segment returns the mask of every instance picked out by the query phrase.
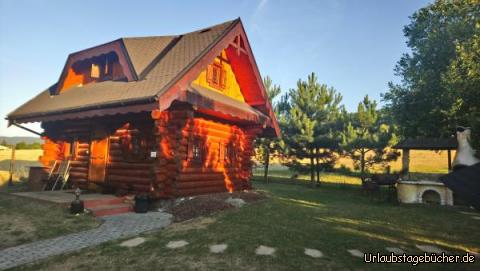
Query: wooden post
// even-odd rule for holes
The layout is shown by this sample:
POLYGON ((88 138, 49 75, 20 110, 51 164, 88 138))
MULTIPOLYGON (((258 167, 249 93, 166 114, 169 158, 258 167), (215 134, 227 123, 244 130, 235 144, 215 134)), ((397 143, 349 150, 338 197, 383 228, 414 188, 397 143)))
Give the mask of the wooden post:
POLYGON ((13 184, 13 176, 15 160, 15 145, 12 145, 12 149, 10 165, 10 171, 9 169, 10 175, 8 185, 8 186, 12 186, 13 184))
POLYGON ((452 169, 451 152, 450 148, 447 152, 448 158, 448 171, 450 172, 452 169))
POLYGON ((410 159, 409 156, 410 150, 408 149, 402 149, 402 169, 403 175, 407 175, 409 172, 409 163, 410 159))

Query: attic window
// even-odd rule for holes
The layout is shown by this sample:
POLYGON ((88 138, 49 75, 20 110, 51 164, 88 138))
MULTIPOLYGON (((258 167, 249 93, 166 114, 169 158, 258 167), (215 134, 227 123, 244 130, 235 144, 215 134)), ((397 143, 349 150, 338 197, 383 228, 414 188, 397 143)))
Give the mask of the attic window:
POLYGON ((226 73, 221 63, 216 63, 209 65, 209 66, 207 70, 207 80, 208 84, 212 87, 220 90, 224 90, 226 85, 226 73))
POLYGON ((200 33, 203 33, 208 32, 212 29, 211 28, 207 28, 200 31, 200 33))
POLYGON ((98 64, 94 63, 92 63, 91 66, 91 72, 90 77, 93 78, 100 78, 100 68, 98 64))

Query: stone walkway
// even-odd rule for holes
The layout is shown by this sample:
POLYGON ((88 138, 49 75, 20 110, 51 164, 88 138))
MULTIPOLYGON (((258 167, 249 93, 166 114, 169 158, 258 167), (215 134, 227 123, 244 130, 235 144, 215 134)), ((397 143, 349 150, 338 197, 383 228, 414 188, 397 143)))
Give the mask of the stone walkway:
POLYGON ((38 241, 5 249, 0 251, 0 270, 6 269, 43 259, 52 256, 80 250, 87 247, 94 246, 109 241, 136 235, 144 232, 163 228, 167 226, 171 223, 171 215, 163 212, 150 212, 145 214, 138 214, 132 213, 103 217, 104 223, 97 228, 82 232, 61 236, 56 238, 38 241))

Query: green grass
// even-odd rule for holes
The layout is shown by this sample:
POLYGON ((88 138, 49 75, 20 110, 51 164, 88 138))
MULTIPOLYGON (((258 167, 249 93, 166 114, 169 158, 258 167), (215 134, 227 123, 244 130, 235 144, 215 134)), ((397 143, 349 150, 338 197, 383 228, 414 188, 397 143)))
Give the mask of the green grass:
MULTIPOLYGON (((349 176, 341 173, 333 172, 322 172, 320 175, 321 182, 326 183, 346 184, 351 185, 361 185, 361 178, 354 176, 349 176)), ((283 167, 278 167, 273 169, 269 170, 269 178, 275 179, 276 178, 290 178, 294 173, 287 168, 283 167)), ((310 175, 306 174, 298 174, 297 180, 301 182, 310 182, 310 175)), ((264 171, 261 167, 254 170, 253 173, 254 177, 259 178, 263 178, 264 171)))
POLYGON ((78 216, 70 215, 66 208, 51 204, 21 198, 4 193, 0 193, 0 249, 25 243, 31 242, 36 240, 50 238, 71 233, 90 229, 97 226, 98 222, 94 217, 83 215, 78 216))
MULTIPOLYGON (((148 240, 143 244, 134 248, 124 248, 119 246, 120 240, 72 254, 56 257, 40 263, 20 268, 26 270, 150 270, 155 269, 178 270, 385 270, 413 270, 410 264, 364 264, 360 258, 354 258, 347 253, 346 249, 358 249, 365 252, 386 253, 385 247, 401 247, 410 254, 421 254, 415 247, 416 244, 434 244, 454 253, 462 253, 466 250, 480 251, 480 221, 459 212, 467 209, 422 205, 398 205, 370 198, 362 194, 358 187, 346 186, 324 185, 314 190, 303 185, 287 185, 283 184, 254 182, 254 187, 270 195, 267 200, 249 205, 240 209, 219 213, 208 219, 200 219, 173 225, 167 230, 143 235, 148 240), (258 256, 253 252, 260 244, 277 248, 274 256, 258 256), (217 255, 208 253, 208 245, 226 242, 229 246, 224 254, 217 255), (172 250, 165 248, 167 242, 182 239, 186 240, 191 244, 183 248, 172 250), (313 248, 321 250, 325 256, 319 259, 310 258, 302 253, 305 248, 313 248)), ((479 263, 472 265, 458 265, 420 264, 415 270, 479 270, 479 263)))

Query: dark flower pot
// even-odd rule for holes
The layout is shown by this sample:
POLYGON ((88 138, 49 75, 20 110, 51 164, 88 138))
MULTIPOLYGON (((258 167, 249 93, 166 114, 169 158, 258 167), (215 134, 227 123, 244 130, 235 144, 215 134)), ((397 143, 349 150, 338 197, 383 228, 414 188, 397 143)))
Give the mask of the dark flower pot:
POLYGON ((70 211, 72 214, 76 214, 83 213, 84 211, 84 205, 83 201, 79 200, 74 200, 73 202, 72 200, 70 207, 70 211))
POLYGON ((148 212, 149 206, 149 197, 146 195, 136 195, 135 198, 135 202, 134 211, 137 213, 144 213, 148 212))

